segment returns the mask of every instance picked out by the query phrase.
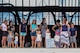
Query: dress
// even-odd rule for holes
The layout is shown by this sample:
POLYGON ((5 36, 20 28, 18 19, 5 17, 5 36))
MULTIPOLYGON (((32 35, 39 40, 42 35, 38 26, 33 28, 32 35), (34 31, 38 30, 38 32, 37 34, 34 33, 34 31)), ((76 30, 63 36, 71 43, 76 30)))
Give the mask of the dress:
POLYGON ((40 41, 41 42, 42 41, 41 34, 37 34, 37 36, 36 41, 40 41))
POLYGON ((8 43, 11 43, 13 39, 13 36, 12 35, 8 35, 8 43))
POLYGON ((18 44, 18 36, 15 36, 15 40, 14 43, 17 44, 18 44))
POLYGON ((62 31, 60 35, 61 43, 66 43, 64 44, 70 45, 69 42, 69 40, 68 29, 67 25, 62 25, 62 31))
POLYGON ((45 31, 46 33, 46 25, 47 27, 46 23, 44 23, 41 28, 42 37, 45 37, 46 36, 45 31))

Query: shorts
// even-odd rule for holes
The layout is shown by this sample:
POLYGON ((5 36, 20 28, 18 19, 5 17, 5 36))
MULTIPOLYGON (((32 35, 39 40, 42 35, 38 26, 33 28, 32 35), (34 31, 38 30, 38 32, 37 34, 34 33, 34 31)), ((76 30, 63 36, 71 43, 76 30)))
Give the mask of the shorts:
POLYGON ((26 36, 27 35, 26 32, 20 32, 20 36, 26 36))
POLYGON ((76 43, 76 36, 70 36, 70 43, 76 43))
POLYGON ((12 43, 12 40, 8 40, 8 43, 12 43))
POLYGON ((33 36, 37 36, 36 33, 37 32, 30 32, 30 35, 33 36))
POLYGON ((7 31, 3 31, 2 34, 2 36, 8 36, 8 32, 7 31))
POLYGON ((60 42, 55 41, 55 45, 59 47, 60 47, 60 42))
POLYGON ((18 41, 14 41, 15 44, 18 44, 18 41))

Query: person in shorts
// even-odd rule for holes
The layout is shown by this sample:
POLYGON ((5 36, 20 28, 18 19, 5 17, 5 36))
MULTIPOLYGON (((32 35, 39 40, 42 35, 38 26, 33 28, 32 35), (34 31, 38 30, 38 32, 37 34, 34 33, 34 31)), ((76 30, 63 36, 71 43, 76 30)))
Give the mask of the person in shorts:
POLYGON ((36 20, 33 20, 31 25, 30 26, 30 31, 31 29, 30 35, 31 35, 32 47, 31 45, 32 48, 36 47, 36 28, 37 30, 36 20))
POLYGON ((7 28, 7 20, 6 20, 1 24, 2 30, 2 46, 3 48, 6 47, 7 35, 8 35, 7 28))
POLYGON ((77 32, 76 28, 75 28, 73 23, 71 24, 70 33, 70 39, 71 47, 74 48, 74 47, 77 48, 76 38, 77 36, 77 32), (75 43, 75 47, 74 45, 75 43))
POLYGON ((25 37, 27 34, 26 35, 27 31, 27 24, 26 26, 25 18, 22 18, 22 22, 21 22, 19 27, 20 37, 20 47, 23 48, 24 46, 25 41, 25 37))

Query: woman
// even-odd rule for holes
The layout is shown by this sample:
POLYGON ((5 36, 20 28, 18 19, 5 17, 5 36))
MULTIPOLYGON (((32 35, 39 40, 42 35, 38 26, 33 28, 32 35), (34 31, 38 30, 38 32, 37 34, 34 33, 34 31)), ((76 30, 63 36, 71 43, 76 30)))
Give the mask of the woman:
POLYGON ((5 20, 3 24, 2 22, 1 28, 2 26, 2 47, 5 48, 6 47, 7 35, 8 35, 7 28, 7 20, 5 20))
POLYGON ((15 26, 14 28, 13 24, 11 20, 9 23, 8 29, 8 33, 10 33, 10 31, 13 37, 12 44, 13 49, 14 47, 14 38, 15 26))
POLYGON ((69 33, 68 29, 69 31, 69 26, 67 22, 67 19, 65 17, 63 20, 63 23, 61 27, 61 46, 64 47, 68 47, 69 45, 69 34, 68 31, 69 33))
POLYGON ((33 20, 31 25, 30 26, 31 33, 29 34, 31 34, 32 46, 31 45, 32 48, 36 47, 36 28, 37 30, 36 20, 33 20))
POLYGON ((61 28, 60 20, 57 20, 57 24, 52 27, 52 29, 55 33, 55 34, 54 38, 56 47, 59 48, 60 46, 60 26, 61 28))
POLYGON ((46 19, 44 17, 42 20, 41 27, 42 39, 42 46, 45 47, 45 41, 46 31, 48 27, 47 28, 46 19))
POLYGON ((22 21, 19 27, 20 37, 20 47, 23 48, 24 46, 25 41, 25 37, 27 34, 27 26, 25 20, 25 18, 22 18, 22 21))

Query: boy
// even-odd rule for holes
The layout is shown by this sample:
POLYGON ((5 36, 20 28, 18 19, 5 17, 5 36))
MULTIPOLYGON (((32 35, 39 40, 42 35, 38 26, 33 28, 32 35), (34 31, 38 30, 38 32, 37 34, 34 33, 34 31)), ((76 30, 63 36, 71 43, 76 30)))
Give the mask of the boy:
POLYGON ((75 28, 73 23, 71 24, 70 33, 70 37, 71 47, 74 48, 74 47, 77 48, 76 38, 77 36, 77 32, 76 28, 75 28), (75 47, 74 45, 75 43, 75 47))

